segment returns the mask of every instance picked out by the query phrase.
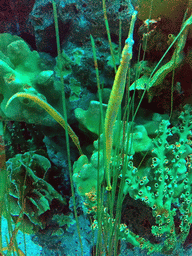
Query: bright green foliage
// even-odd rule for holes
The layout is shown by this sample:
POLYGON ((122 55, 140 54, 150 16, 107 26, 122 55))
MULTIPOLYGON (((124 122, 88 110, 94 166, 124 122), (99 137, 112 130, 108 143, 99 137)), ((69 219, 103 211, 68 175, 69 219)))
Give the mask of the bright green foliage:
MULTIPOLYGON (((116 75, 108 106, 107 116, 105 120, 105 132, 94 144, 94 151, 90 160, 84 154, 75 162, 73 168, 72 192, 74 199, 73 180, 77 188, 77 192, 87 200, 87 206, 94 219, 94 228, 98 228, 100 233, 106 233, 105 247, 112 249, 113 237, 116 244, 119 238, 125 240, 133 245, 151 252, 172 253, 178 244, 183 244, 187 237, 192 221, 192 190, 192 172, 191 168, 192 154, 191 141, 192 119, 192 112, 189 106, 185 106, 185 111, 180 114, 180 126, 169 128, 170 124, 168 120, 163 120, 160 125, 155 138, 150 138, 144 126, 140 125, 133 127, 134 117, 130 125, 125 121, 117 121, 117 115, 121 105, 127 80, 127 75, 132 54, 133 36, 133 29, 136 16, 135 11, 134 23, 132 20, 130 32, 122 54, 122 60, 116 75), (124 224, 119 224, 121 217, 121 209, 123 198, 128 195, 135 200, 140 200, 147 207, 151 208, 155 223, 151 230, 152 234, 161 242, 155 244, 135 234, 124 224), (105 174, 109 192, 103 192, 108 195, 105 202, 101 189, 105 174), (177 210, 179 212, 180 224, 180 230, 176 229, 174 219, 177 210), (143 156, 142 162, 138 163, 136 159, 139 154, 143 156)), ((10 213, 16 221, 21 217, 25 224, 26 232, 32 232, 34 227, 45 228, 40 219, 40 215, 50 209, 50 204, 53 199, 57 199, 65 205, 65 201, 45 179, 46 172, 50 166, 50 162, 42 156, 30 152, 23 155, 17 155, 8 161, 7 170, 9 175, 10 191, 10 213)), ((20 114, 29 107, 33 107, 39 97, 40 102, 39 114, 44 101, 44 108, 55 117, 55 113, 33 86, 36 75, 40 73, 39 64, 39 57, 37 52, 32 52, 24 41, 17 38, 12 41, 8 39, 6 47, 2 47, 4 53, 0 53, 1 93, 4 99, 1 105, 1 112, 6 116, 20 114), (4 107, 15 99, 11 110, 4 107), (14 108, 18 112, 11 112, 14 108), (36 64, 31 66, 31 61, 36 64), (27 101, 32 98, 37 100, 27 101), (23 100, 17 98, 24 98, 23 100)), ((179 65, 183 58, 182 54, 186 39, 189 26, 192 22, 191 16, 184 24, 180 33, 174 41, 178 40, 172 59, 155 73, 164 55, 149 78, 144 76, 145 83, 141 80, 131 86, 131 90, 139 89, 146 90, 161 84, 165 76, 179 65), (145 82, 149 82, 147 89, 145 82)), ((94 127, 89 114, 86 118, 86 127, 96 128, 93 133, 99 134, 100 116, 97 120, 98 126, 94 127)), ((62 117, 58 116, 57 120, 65 130, 67 126, 67 119, 65 115, 65 122, 62 117)), ((63 60, 69 72, 71 72, 70 60, 63 53, 63 60)), ((56 71, 63 75, 61 59, 58 59, 56 71)), ((65 226, 70 218, 64 218, 63 222, 65 226)), ((70 154, 68 153, 69 166, 70 172, 70 154)), ((70 130, 66 129, 66 133, 70 134, 70 130)), ((80 56, 77 65, 82 60, 80 56)), ((80 88, 77 86, 77 92, 77 96, 80 88)), ((44 72, 45 76, 50 74, 44 72)), ((78 53, 82 56, 83 52, 78 53)), ((79 146, 80 154, 82 152, 79 146)), ((76 213, 76 221, 78 220, 76 213)))

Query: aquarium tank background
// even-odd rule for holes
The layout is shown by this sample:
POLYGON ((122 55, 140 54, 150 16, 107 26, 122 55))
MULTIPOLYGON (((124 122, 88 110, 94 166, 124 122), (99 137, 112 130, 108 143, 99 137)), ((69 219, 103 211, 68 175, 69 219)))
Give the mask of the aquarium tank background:
POLYGON ((164 255, 192 255, 192 105, 192 1, 188 0, 173 1, 169 0, 55 0, 3 0, 0 4, 0 158, 0 255, 46 255, 50 256, 63 255, 69 256, 164 255))

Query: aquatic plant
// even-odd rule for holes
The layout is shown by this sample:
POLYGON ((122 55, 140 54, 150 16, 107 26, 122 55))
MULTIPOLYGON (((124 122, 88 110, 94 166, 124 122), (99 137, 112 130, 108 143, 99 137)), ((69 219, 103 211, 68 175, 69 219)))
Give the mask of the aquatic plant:
MULTIPOLYGON (((170 254, 177 248, 177 243, 183 245, 188 235, 192 221, 191 214, 192 208, 191 173, 191 149, 192 111, 190 106, 186 106, 180 116, 180 123, 171 127, 169 120, 163 120, 152 139, 143 125, 134 126, 135 117, 145 94, 148 88, 156 85, 156 81, 161 82, 167 73, 160 70, 157 65, 147 83, 143 88, 143 93, 138 105, 134 108, 134 98, 138 83, 131 87, 134 91, 132 98, 128 92, 124 114, 121 107, 126 85, 130 90, 128 77, 130 61, 132 57, 133 32, 137 11, 133 12, 129 33, 123 50, 121 63, 115 75, 114 82, 105 118, 103 109, 99 76, 97 76, 97 81, 100 103, 100 136, 94 143, 94 151, 90 160, 82 152, 78 138, 67 123, 65 96, 60 61, 60 49, 56 8, 53 0, 58 52, 58 67, 62 83, 62 94, 64 118, 50 105, 35 95, 24 93, 16 93, 7 101, 6 108, 10 107, 16 98, 22 98, 33 101, 43 108, 65 129, 66 135, 68 160, 75 217, 77 223, 82 253, 83 251, 75 200, 74 183, 78 193, 82 198, 92 223, 92 229, 97 231, 97 240, 95 254, 100 256, 103 252, 107 255, 118 255, 118 241, 122 240, 142 249, 146 249, 148 254, 155 252, 170 254), (128 196, 151 210, 155 222, 150 230, 154 239, 150 239, 134 232, 126 223, 121 223, 123 203, 128 196), (72 139, 81 154, 79 159, 73 164, 73 174, 71 164, 68 134, 72 139), (176 225, 176 216, 179 221, 179 229, 176 225)), ((183 25, 180 32, 169 48, 176 44, 176 48, 171 61, 161 68, 170 71, 174 69, 180 62, 181 53, 185 44, 189 24, 192 23, 191 16, 183 25)), ((108 37, 111 42, 106 13, 105 1, 103 0, 103 8, 108 37)), ((98 75, 98 67, 95 55, 95 47, 93 38, 91 38, 97 75, 98 75)), ((25 205, 21 205, 21 214, 18 218, 19 224, 23 217, 25 205)), ((3 166, 2 177, 6 179, 5 171, 3 166)), ((1 186, 2 194, 5 195, 5 188, 1 186)))

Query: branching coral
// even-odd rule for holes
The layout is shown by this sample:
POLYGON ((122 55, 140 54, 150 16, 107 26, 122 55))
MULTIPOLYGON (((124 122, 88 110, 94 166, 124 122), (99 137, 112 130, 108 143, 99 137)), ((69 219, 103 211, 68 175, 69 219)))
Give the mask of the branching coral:
MULTIPOLYGON (((169 121, 163 121, 159 128, 157 137, 153 141, 153 148, 151 152, 152 156, 151 165, 147 171, 133 168, 133 166, 127 170, 126 184, 124 188, 124 193, 129 195, 136 200, 140 200, 152 209, 152 213, 155 218, 156 225, 152 226, 152 234, 157 237, 165 237, 165 239, 161 240, 162 246, 160 247, 143 242, 142 239, 138 239, 143 248, 147 248, 149 252, 157 251, 169 253, 175 249, 177 243, 183 244, 188 236, 192 220, 191 216, 192 202, 192 196, 191 185, 192 181, 191 176, 191 155, 192 151, 191 144, 191 131, 192 127, 191 123, 192 115, 192 110, 190 106, 186 106, 185 111, 180 114, 180 123, 179 127, 169 128, 169 121), (179 226, 181 231, 176 230, 175 221, 175 216, 176 214, 180 216, 179 226), (141 170, 144 174, 140 174, 141 170), (176 213, 178 210, 180 214, 176 213)), ((126 240, 126 231, 123 236, 126 240)))

